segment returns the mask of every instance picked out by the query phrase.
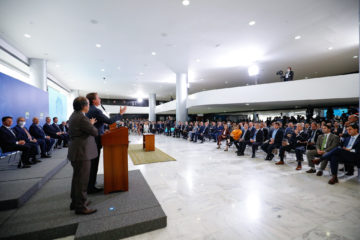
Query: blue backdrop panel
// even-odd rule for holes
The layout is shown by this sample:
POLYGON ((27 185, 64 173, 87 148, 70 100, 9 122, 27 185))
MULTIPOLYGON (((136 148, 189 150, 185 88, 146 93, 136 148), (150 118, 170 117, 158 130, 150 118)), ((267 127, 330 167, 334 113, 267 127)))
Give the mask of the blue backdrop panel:
POLYGON ((40 124, 45 124, 45 117, 48 116, 49 102, 48 93, 40 89, 25 83, 2 73, 0 73, 0 117, 8 115, 14 117, 14 126, 16 123, 16 118, 21 116, 26 118, 26 126, 29 127, 32 123, 32 118, 37 116, 40 120, 40 124))
POLYGON ((50 87, 48 87, 49 101, 49 113, 51 117, 58 117, 59 122, 58 123, 59 125, 62 121, 66 121, 67 119, 67 97, 56 90, 50 87))

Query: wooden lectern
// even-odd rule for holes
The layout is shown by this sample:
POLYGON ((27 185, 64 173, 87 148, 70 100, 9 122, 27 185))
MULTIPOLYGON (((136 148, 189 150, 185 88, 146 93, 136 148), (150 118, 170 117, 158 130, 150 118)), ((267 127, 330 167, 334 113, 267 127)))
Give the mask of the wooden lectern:
POLYGON ((111 192, 120 191, 128 191, 128 147, 129 143, 128 138, 128 128, 124 127, 118 128, 111 128, 111 130, 103 135, 101 140, 103 145, 104 167, 104 193, 107 194, 111 192))
POLYGON ((146 134, 143 134, 143 150, 148 151, 155 151, 155 135, 153 134, 147 133, 149 134, 144 133, 146 134))

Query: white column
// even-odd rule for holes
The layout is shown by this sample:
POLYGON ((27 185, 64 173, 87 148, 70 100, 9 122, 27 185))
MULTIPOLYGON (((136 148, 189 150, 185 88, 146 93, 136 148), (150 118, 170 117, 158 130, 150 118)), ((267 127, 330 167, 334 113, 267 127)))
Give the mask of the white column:
POLYGON ((30 58, 29 60, 30 68, 30 77, 32 82, 34 82, 35 86, 45 91, 47 91, 47 64, 45 59, 30 58))
POLYGON ((151 93, 150 95, 149 93, 149 121, 156 121, 156 115, 155 111, 156 105, 156 95, 155 93, 151 93))
POLYGON ((188 94, 188 77, 186 73, 180 73, 176 74, 176 121, 187 121, 188 115, 187 109, 186 106, 188 94))

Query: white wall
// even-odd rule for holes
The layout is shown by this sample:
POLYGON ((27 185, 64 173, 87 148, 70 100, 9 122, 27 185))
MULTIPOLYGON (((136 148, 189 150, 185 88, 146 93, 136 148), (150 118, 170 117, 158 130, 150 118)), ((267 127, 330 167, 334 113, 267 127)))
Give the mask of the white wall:
MULTIPOLYGON (((126 114, 149 114, 149 107, 139 107, 127 106, 126 114)), ((119 113, 120 109, 120 105, 102 105, 105 107, 106 111, 106 112, 110 114, 110 113, 114 114, 119 113)))
MULTIPOLYGON (((188 97, 187 104, 187 108, 202 106, 216 105, 256 103, 269 103, 273 102, 279 103, 283 102, 323 100, 346 99, 355 99, 359 98, 359 74, 349 74, 347 75, 343 75, 319 78, 315 78, 306 80, 301 80, 286 82, 281 82, 248 86, 221 89, 205 91, 193 94, 188 97)), ((156 107, 156 113, 163 113, 176 110, 176 102, 175 100, 156 107)))

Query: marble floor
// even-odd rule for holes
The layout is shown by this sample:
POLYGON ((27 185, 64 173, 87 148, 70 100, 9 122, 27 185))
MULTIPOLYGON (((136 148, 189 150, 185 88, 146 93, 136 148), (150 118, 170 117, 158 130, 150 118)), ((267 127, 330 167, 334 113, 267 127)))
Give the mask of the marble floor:
MULTIPOLYGON (((168 226, 163 229, 129 238, 133 240, 144 239, 252 239, 272 239, 276 240, 287 239, 340 239, 344 240, 351 239, 356 240, 360 239, 360 184, 355 177, 351 179, 341 180, 339 184, 332 186, 326 183, 329 179, 328 172, 325 176, 319 177, 305 173, 307 166, 301 171, 295 171, 296 164, 291 159, 287 165, 277 166, 272 162, 264 161, 264 155, 259 151, 258 158, 252 159, 248 155, 241 157, 236 156, 234 146, 227 152, 217 149, 215 142, 195 143, 171 137, 156 135, 156 147, 174 157, 178 161, 135 166, 129 161, 129 169, 140 169, 166 213, 168 217, 168 226)), ((142 137, 130 135, 131 143, 141 143, 142 137)), ((102 168, 98 171, 102 174, 102 168)))

